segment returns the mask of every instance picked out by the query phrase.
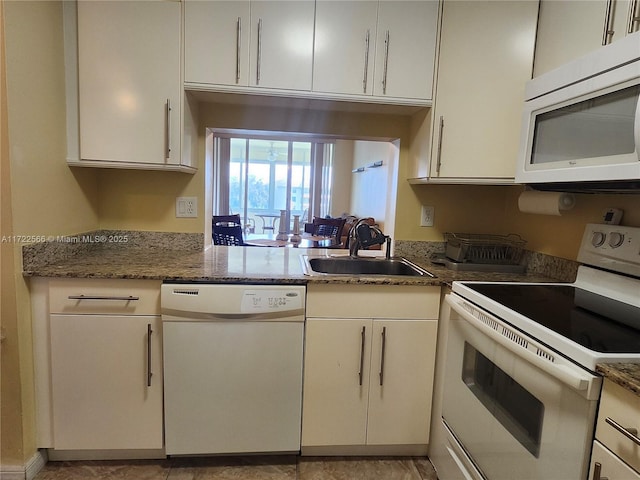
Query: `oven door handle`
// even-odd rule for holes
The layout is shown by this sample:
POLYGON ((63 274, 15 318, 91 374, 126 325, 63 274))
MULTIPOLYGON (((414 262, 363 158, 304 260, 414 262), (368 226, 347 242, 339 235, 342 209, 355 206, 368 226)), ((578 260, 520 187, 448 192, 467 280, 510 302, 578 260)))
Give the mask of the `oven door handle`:
MULTIPOLYGON (((489 326, 464 309, 465 302, 452 294, 446 295, 446 300, 454 311, 476 329, 519 357, 543 371, 578 392, 586 391, 587 398, 590 399, 594 394, 596 399, 599 392, 593 392, 594 389, 589 388, 591 383, 590 378, 580 375, 573 369, 565 365, 557 365, 541 358, 539 356, 507 338, 500 333, 489 326)), ((490 316, 483 312, 489 319, 490 316)))

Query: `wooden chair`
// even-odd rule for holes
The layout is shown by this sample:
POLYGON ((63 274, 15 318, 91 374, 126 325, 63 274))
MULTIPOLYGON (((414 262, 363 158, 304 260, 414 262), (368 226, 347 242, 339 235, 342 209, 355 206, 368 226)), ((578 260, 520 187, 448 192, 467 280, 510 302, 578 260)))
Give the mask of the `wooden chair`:
POLYGON ((312 235, 331 237, 335 237, 336 246, 340 246, 340 236, 345 223, 345 218, 322 218, 314 217, 312 225, 312 235))
POLYGON ((240 246, 244 246, 243 233, 243 229, 239 214, 229 215, 213 216, 212 221, 212 233, 214 245, 240 246))

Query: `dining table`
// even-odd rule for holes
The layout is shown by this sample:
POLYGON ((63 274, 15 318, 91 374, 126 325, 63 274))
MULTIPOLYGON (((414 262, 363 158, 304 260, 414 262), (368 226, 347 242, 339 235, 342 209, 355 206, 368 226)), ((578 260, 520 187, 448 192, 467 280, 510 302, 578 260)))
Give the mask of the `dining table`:
POLYGON ((276 238, 280 235, 274 234, 247 234, 244 239, 245 246, 279 247, 320 248, 334 248, 338 246, 337 238, 333 237, 313 235, 305 232, 299 235, 299 241, 296 241, 293 234, 288 234, 286 240, 276 238))

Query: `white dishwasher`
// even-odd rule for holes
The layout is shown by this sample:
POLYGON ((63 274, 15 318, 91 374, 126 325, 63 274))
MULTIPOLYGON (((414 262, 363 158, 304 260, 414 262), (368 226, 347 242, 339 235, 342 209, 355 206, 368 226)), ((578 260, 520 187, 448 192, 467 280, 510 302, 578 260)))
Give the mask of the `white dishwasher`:
POLYGON ((162 285, 161 298, 163 329, 165 438, 166 454, 173 455, 220 454, 270 452, 297 452, 300 448, 305 286, 218 284, 185 284, 167 283, 162 285))

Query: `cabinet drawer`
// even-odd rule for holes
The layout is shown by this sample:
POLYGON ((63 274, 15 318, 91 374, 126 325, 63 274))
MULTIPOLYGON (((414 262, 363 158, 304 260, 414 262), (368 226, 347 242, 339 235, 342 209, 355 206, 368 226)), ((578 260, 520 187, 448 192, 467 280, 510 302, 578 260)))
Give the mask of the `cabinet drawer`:
POLYGON ((49 313, 76 314, 100 314, 155 315, 160 313, 160 292, 161 282, 149 280, 93 279, 52 279, 49 284, 49 313))
POLYGON ((361 318, 410 319, 438 319, 440 296, 440 286, 360 285, 328 284, 316 284, 310 283, 307 287, 307 317, 361 318))
MULTIPOLYGON (((640 397, 616 384, 605 379, 596 429, 596 438, 621 459, 636 470, 640 472, 640 446, 617 429, 612 423, 613 422, 625 429, 640 429, 640 397)), ((640 439, 636 431, 635 436, 640 444, 640 439)))

